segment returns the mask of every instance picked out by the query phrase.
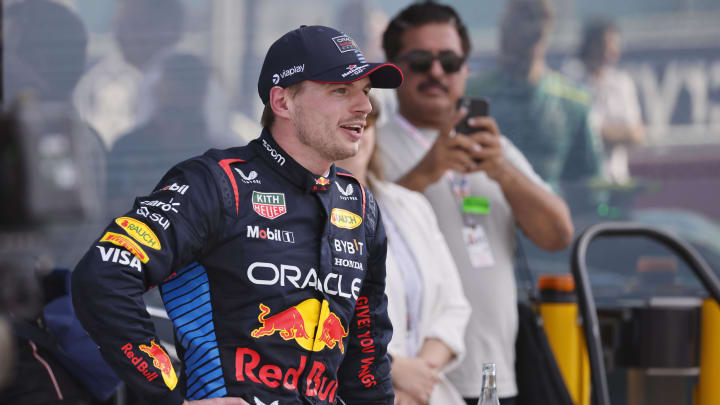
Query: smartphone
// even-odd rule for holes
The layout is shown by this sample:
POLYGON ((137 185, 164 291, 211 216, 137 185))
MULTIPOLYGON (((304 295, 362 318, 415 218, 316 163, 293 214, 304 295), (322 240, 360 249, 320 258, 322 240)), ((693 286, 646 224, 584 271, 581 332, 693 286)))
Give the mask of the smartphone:
POLYGON ((489 104, 487 99, 481 98, 476 98, 464 97, 459 99, 457 105, 457 109, 464 107, 466 108, 468 112, 465 118, 461 122, 456 125, 455 130, 457 133, 464 134, 470 134, 478 131, 478 129, 471 127, 468 123, 469 118, 481 116, 487 116, 489 113, 489 104))

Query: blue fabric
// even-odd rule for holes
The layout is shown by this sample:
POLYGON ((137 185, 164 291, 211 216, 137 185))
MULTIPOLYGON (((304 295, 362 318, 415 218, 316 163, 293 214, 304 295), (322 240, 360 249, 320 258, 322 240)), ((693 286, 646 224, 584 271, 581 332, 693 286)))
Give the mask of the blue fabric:
POLYGON ((180 271, 175 278, 161 286, 162 295, 166 310, 176 329, 177 341, 183 346, 184 354, 185 373, 187 378, 187 398, 193 400, 199 399, 221 397, 227 394, 223 378, 214 324, 212 320, 212 308, 207 275, 203 266, 194 263, 180 271))
MULTIPOLYGON (((76 317, 73 308, 70 295, 63 295, 47 304, 44 308, 43 315, 47 331, 56 338, 59 349, 56 355, 58 361, 91 392, 94 397, 104 401, 109 399, 115 392, 121 382, 119 378, 102 357, 96 343, 93 342, 76 317)), ((65 272, 68 279, 71 272, 64 270, 59 270, 65 272)))

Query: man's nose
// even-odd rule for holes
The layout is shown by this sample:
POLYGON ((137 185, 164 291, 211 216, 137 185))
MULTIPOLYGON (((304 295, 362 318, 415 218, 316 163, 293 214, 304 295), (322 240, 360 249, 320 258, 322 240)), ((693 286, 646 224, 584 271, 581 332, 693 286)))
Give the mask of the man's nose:
POLYGON ((445 72, 439 59, 434 59, 431 64, 430 69, 428 72, 431 76, 436 77, 441 77, 445 72))
POLYGON ((372 106, 368 95, 363 93, 358 98, 357 103, 356 101, 355 112, 361 113, 365 115, 369 114, 372 110, 372 106))

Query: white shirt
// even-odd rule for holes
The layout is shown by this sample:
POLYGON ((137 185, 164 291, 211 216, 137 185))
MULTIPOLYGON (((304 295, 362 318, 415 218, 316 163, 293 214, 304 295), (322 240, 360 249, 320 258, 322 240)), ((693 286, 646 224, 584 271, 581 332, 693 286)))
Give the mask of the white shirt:
MULTIPOLYGON (((449 377, 464 397, 479 397, 481 391, 482 363, 493 362, 497 364, 497 384, 499 396, 503 398, 518 395, 515 379, 515 340, 518 328, 517 295, 514 274, 515 222, 511 208, 498 184, 481 171, 467 176, 470 195, 485 198, 489 201, 490 211, 488 215, 473 215, 473 219, 483 228, 488 238, 495 264, 490 268, 473 268, 462 234, 463 218, 450 181, 446 176, 426 189, 424 193, 434 209, 439 225, 457 265, 465 292, 473 310, 465 337, 466 356, 459 366, 449 373, 449 377)), ((418 163, 437 136, 437 130, 417 130, 425 142, 420 142, 399 123, 403 118, 396 115, 378 130, 378 144, 387 180, 395 181, 418 163)), ((520 151, 506 137, 501 137, 502 148, 506 158, 531 180, 549 190, 549 186, 540 179, 520 151)))

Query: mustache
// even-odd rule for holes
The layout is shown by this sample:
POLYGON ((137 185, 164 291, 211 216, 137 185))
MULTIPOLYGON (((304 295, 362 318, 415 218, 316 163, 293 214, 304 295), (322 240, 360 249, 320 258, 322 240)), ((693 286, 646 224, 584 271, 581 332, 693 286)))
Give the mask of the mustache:
POLYGON ((431 87, 438 87, 442 89, 445 93, 448 93, 449 91, 448 87, 443 84, 439 81, 433 78, 431 78, 423 82, 418 85, 418 90, 422 92, 426 90, 431 87))

